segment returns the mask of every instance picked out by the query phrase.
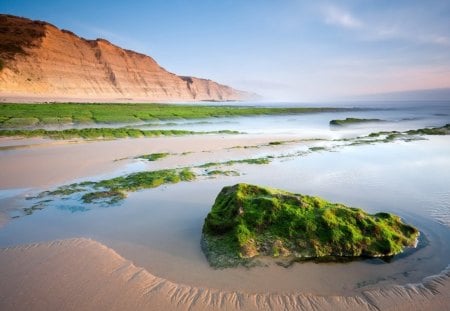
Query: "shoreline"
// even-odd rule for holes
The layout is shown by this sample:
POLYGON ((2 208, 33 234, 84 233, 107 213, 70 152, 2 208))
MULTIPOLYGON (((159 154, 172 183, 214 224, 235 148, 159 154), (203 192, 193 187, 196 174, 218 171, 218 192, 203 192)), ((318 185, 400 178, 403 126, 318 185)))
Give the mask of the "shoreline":
POLYGON ((275 309, 297 310, 419 310, 443 310, 450 304, 450 265, 439 274, 426 277, 419 283, 390 286, 367 290, 353 296, 325 296, 302 293, 289 294, 271 293, 254 294, 237 291, 227 291, 177 284, 155 276, 150 272, 121 256, 114 250, 92 239, 80 238, 30 244, 0 249, 0 263, 3 268, 3 275, 0 279, 0 307, 4 309, 27 310, 69 309, 100 310, 132 310, 148 308, 170 310, 259 310, 270 306, 275 309))

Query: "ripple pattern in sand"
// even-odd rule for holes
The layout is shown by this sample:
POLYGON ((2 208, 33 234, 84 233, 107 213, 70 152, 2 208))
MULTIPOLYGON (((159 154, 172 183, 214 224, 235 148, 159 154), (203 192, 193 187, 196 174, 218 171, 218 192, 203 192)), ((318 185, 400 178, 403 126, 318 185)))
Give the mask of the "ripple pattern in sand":
POLYGON ((440 193, 436 193, 434 196, 434 204, 430 204, 428 208, 428 211, 432 217, 440 223, 450 227, 450 192, 442 192, 440 193))
POLYGON ((421 283, 368 290, 354 296, 324 296, 301 293, 262 293, 258 294, 203 288, 174 283, 155 276, 122 257, 110 248, 93 240, 81 238, 54 242, 13 247, 0 250, 0 262, 5 270, 0 281, 0 310, 58 310, 62 309, 85 310, 236 310, 388 310, 447 310, 450 302, 449 288, 450 284, 450 266, 438 275, 425 278, 421 283))

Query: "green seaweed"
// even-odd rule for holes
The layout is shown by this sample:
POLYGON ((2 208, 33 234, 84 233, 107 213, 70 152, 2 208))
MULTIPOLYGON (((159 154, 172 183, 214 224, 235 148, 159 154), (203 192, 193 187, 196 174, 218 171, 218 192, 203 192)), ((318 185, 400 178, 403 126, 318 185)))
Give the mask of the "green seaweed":
POLYGON ((218 166, 229 166, 237 164, 253 164, 258 165, 269 164, 271 159, 274 157, 262 157, 260 158, 253 158, 237 160, 231 160, 223 162, 209 162, 196 166, 199 168, 206 168, 218 166))
POLYGON ((123 191, 115 189, 111 189, 111 190, 92 192, 87 193, 82 196, 81 199, 84 203, 89 203, 98 202, 100 201, 104 203, 110 204, 114 204, 126 198, 126 194, 123 191))
POLYGON ((6 130, 4 129, 0 130, 0 137, 12 137, 16 136, 23 137, 43 137, 53 139, 72 139, 76 138, 89 139, 108 139, 131 138, 167 136, 172 136, 216 134, 239 134, 240 132, 228 130, 213 131, 205 132, 200 132, 184 130, 145 130, 129 128, 84 128, 80 129, 52 130, 39 129, 29 130, 6 130))
POLYGON ((215 176, 219 175, 228 176, 238 176, 240 175, 239 172, 232 170, 210 170, 212 171, 207 171, 206 175, 207 174, 209 176, 215 176))
POLYGON ((195 179, 195 174, 190 169, 187 168, 183 169, 169 169, 154 171, 148 171, 133 173, 128 175, 100 181, 94 183, 93 188, 98 189, 104 189, 126 191, 135 191, 143 189, 159 187, 164 184, 177 183, 183 181, 190 181, 195 179))
POLYGON ((330 121, 329 124, 333 126, 342 126, 347 125, 364 123, 375 122, 384 122, 383 120, 379 119, 374 119, 356 118, 348 118, 344 119, 335 119, 330 121))
POLYGON ((419 234, 417 229, 402 222, 400 217, 387 213, 379 213, 371 215, 361 209, 348 207, 341 204, 331 203, 317 197, 295 194, 279 190, 246 184, 239 184, 229 187, 224 187, 217 197, 213 206, 204 223, 202 247, 212 267, 229 267, 247 263, 259 255, 294 259, 330 257, 370 257, 391 256, 402 252, 405 247, 414 246, 419 234))
POLYGON ((72 194, 85 191, 86 189, 83 185, 77 184, 71 184, 69 185, 64 185, 57 188, 56 190, 47 192, 47 195, 58 196, 68 196, 72 194))
POLYGON ((196 175, 187 167, 182 169, 169 169, 153 171, 148 171, 133 173, 128 175, 97 181, 98 182, 89 181, 62 186, 52 191, 45 191, 38 194, 37 196, 28 198, 29 200, 36 199, 41 199, 50 196, 58 196, 62 198, 68 198, 77 193, 82 193, 80 200, 84 203, 97 203, 114 204, 126 198, 126 193, 145 189, 158 187, 165 184, 172 184, 184 181, 191 181, 196 179, 196 175))
POLYGON ((169 153, 151 153, 153 154, 142 155, 135 158, 140 159, 144 159, 150 161, 156 161, 160 159, 164 158, 170 155, 169 153))
MULTIPOLYGON (((28 104, 8 103, 0 106, 0 127, 10 127, 2 121, 5 118, 34 118, 38 120, 41 125, 66 123, 130 123, 167 120, 186 119, 196 119, 220 117, 244 116, 259 115, 271 115, 296 114, 326 112, 349 111, 355 109, 341 108, 275 108, 244 106, 219 106, 156 104, 119 104, 107 103, 99 104, 77 103, 50 103, 28 104)), ((14 127, 29 126, 29 122, 15 122, 14 127)))
POLYGON ((375 141, 390 142, 399 139, 408 140, 406 141, 412 140, 412 136, 422 136, 431 135, 429 136, 438 135, 450 135, 450 124, 446 124, 446 125, 439 127, 423 128, 405 131, 406 132, 392 131, 383 131, 370 133, 367 137, 360 137, 356 139, 377 138, 381 138, 375 141))
POLYGON ((267 144, 271 146, 276 145, 281 145, 287 143, 284 141, 273 141, 271 142, 270 142, 267 144))

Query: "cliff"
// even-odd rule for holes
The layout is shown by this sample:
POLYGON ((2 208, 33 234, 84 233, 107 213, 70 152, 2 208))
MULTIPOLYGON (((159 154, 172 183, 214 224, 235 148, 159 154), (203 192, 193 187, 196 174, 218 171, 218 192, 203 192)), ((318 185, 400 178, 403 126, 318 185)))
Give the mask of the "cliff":
POLYGON ((132 51, 123 49, 103 39, 89 40, 84 39, 67 30, 62 30, 48 23, 9 15, 0 15, 0 98, 4 101, 10 98, 24 98, 40 100, 125 101, 167 101, 240 100, 249 99, 252 95, 206 79, 179 76, 165 70, 151 57, 132 51))

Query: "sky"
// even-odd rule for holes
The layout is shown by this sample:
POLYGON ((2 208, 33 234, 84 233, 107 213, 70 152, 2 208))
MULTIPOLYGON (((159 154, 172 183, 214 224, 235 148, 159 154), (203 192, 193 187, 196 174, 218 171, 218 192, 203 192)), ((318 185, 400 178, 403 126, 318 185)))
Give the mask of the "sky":
POLYGON ((0 12, 46 21, 89 39, 104 38, 117 45, 152 56, 162 67, 177 74, 207 78, 241 89, 257 93, 269 100, 292 101, 313 101, 330 100, 372 94, 425 89, 450 88, 450 0, 352 0, 330 1, 272 0, 194 0, 129 1, 0 0, 0 12))

